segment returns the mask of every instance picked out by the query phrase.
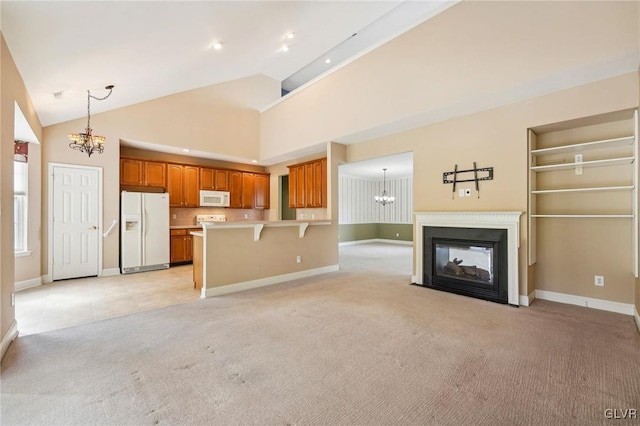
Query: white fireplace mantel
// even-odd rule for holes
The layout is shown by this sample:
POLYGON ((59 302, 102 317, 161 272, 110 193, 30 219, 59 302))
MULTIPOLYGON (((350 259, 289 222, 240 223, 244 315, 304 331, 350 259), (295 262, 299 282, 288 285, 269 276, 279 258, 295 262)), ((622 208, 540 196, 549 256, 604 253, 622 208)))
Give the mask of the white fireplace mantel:
POLYGON ((512 305, 519 305, 519 280, 518 257, 520 221, 521 212, 508 211, 510 212, 415 212, 416 241, 416 275, 413 280, 418 284, 423 284, 423 255, 424 243, 423 239, 424 233, 423 227, 449 227, 470 228, 507 229, 508 277, 508 303, 512 305))

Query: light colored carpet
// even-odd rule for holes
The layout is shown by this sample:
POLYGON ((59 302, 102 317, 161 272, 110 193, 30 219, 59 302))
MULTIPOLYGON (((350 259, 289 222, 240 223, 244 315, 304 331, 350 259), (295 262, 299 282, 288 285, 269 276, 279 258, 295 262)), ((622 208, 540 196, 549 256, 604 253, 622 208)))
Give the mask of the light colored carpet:
POLYGON ((516 308, 409 285, 412 247, 378 244, 341 248, 341 271, 331 274, 54 331, 22 337, 13 343, 2 363, 1 424, 122 425, 172 424, 179 425, 276 424, 280 425, 389 424, 487 425, 590 424, 610 423, 603 414, 606 408, 640 408, 640 338, 631 317, 578 307, 539 301, 529 308, 516 308))

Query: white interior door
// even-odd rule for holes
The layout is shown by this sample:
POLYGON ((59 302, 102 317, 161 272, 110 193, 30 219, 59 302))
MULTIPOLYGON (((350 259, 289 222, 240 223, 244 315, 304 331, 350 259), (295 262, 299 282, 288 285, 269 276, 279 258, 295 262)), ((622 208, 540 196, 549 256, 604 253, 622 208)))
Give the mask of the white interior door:
POLYGON ((99 231, 99 184, 98 173, 97 169, 71 168, 56 166, 53 170, 53 231, 51 235, 53 239, 53 251, 52 276, 54 280, 98 275, 99 231))

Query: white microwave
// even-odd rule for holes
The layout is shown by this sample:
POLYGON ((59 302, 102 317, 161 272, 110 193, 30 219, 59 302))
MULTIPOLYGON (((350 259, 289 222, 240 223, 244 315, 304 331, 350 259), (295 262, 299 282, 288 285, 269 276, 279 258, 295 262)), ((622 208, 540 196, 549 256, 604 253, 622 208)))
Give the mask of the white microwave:
POLYGON ((200 201, 199 205, 205 207, 203 206, 225 207, 229 207, 230 203, 230 193, 227 191, 220 191, 200 190, 200 201))

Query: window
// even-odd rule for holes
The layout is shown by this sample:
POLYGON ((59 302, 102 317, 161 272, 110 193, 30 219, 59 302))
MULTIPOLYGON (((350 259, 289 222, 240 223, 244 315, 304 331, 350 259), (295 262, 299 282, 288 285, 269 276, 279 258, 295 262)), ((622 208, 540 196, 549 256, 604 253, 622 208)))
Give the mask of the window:
POLYGON ((27 199, 28 177, 28 164, 21 162, 14 162, 14 252, 27 252, 27 199))

